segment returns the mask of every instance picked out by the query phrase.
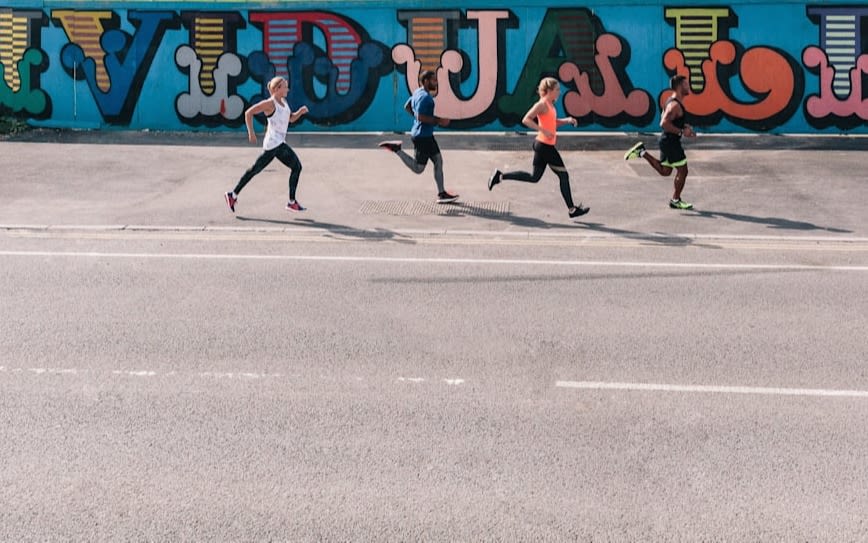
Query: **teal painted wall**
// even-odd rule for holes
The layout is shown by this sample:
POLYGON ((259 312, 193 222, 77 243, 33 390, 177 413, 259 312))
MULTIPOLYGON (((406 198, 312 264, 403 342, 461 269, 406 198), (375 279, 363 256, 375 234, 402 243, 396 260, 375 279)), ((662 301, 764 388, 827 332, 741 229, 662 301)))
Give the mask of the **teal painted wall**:
POLYGON ((32 125, 52 127, 178 130, 239 130, 245 109, 268 94, 264 85, 275 74, 289 78, 291 106, 307 105, 311 111, 294 129, 316 131, 404 131, 410 124, 402 105, 415 87, 419 69, 439 70, 440 87, 436 113, 453 120, 449 130, 508 130, 520 128, 520 118, 535 99, 535 86, 542 76, 556 76, 562 83, 561 114, 577 117, 580 131, 657 131, 661 99, 674 72, 689 75, 693 94, 684 102, 693 123, 705 132, 866 133, 868 106, 863 88, 868 75, 868 4, 733 1, 693 4, 686 2, 589 1, 579 7, 563 2, 498 3, 489 0, 453 7, 440 2, 144 2, 35 2, 0 0, 0 111, 27 117, 32 125))

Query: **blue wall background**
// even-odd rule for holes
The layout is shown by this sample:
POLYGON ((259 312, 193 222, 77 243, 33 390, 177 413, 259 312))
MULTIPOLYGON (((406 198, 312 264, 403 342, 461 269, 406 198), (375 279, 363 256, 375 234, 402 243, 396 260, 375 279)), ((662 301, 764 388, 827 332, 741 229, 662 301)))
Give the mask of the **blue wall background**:
POLYGON ((439 69, 441 85, 436 114, 454 119, 450 129, 490 131, 519 128, 520 118, 535 99, 534 89, 541 76, 557 76, 562 82, 561 115, 575 115, 584 131, 656 131, 660 108, 671 74, 689 75, 693 94, 684 102, 693 122, 707 132, 819 133, 866 133, 868 106, 866 99, 868 4, 776 2, 684 2, 588 1, 581 5, 525 0, 518 4, 485 0, 462 6, 431 2, 83 2, 0 1, 0 111, 26 117, 32 125, 50 127, 181 130, 239 130, 245 108, 266 96, 265 83, 275 74, 290 78, 292 107, 307 105, 312 111, 295 129, 314 131, 404 131, 410 124, 402 105, 416 85, 418 69, 439 69))

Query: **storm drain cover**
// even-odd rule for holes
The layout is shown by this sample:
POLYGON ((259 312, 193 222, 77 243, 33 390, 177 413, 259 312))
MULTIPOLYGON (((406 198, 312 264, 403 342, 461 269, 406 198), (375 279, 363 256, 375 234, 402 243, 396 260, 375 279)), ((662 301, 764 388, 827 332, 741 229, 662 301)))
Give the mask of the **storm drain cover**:
POLYGON ((461 215, 491 217, 496 216, 504 216, 509 214, 509 202, 485 202, 461 201, 449 204, 439 204, 435 202, 429 202, 414 200, 394 201, 385 201, 369 200, 363 202, 359 212, 363 214, 374 214, 408 216, 437 215, 461 215))

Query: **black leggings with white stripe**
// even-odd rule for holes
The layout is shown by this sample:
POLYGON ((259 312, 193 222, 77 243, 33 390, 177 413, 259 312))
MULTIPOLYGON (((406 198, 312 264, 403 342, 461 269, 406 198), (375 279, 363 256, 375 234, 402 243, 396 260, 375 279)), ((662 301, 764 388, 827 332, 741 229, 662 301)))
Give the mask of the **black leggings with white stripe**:
POLYGON ((555 147, 535 140, 533 146, 534 151, 533 166, 533 173, 529 173, 524 171, 515 171, 502 173, 501 179, 506 179, 533 183, 537 183, 541 178, 545 171, 546 166, 550 167, 554 173, 558 176, 560 184, 560 191, 568 209, 571 209, 575 207, 572 199, 568 173, 564 165, 564 163, 559 153, 555 147))
POLYGON ((263 170, 276 158, 285 165, 291 169, 289 180, 289 200, 294 201, 301 171, 302 166, 295 152, 285 143, 281 143, 280 145, 270 150, 266 150, 260 155, 256 161, 242 176, 235 187, 234 192, 237 195, 252 178, 263 170))

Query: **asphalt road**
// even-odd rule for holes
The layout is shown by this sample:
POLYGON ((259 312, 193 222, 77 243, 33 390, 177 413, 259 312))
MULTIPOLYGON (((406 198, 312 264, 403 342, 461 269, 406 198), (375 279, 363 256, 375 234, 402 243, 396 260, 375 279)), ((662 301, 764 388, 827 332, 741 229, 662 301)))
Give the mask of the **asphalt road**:
POLYGON ((4 286, 0 341, 0 458, 0 539, 5 540, 726 540, 859 540, 866 532, 868 379, 866 359, 868 240, 609 237, 523 239, 519 236, 449 235, 364 236, 329 233, 8 229, 0 234, 0 268, 4 286))
POLYGON ((298 197, 310 210, 298 216, 284 212, 287 171, 274 163, 246 188, 233 215, 221 198, 259 153, 241 134, 31 133, 0 144, 0 541, 107 540, 302 540, 859 541, 867 534, 868 298, 868 187, 864 179, 864 138, 701 137, 686 146, 691 170, 685 195, 697 208, 683 213, 666 207, 672 180, 659 178, 641 161, 623 162, 622 151, 647 134, 563 137, 559 141, 576 198, 592 208, 580 221, 569 221, 552 173, 536 185, 502 183, 490 193, 485 184, 491 170, 530 166, 530 139, 515 135, 439 135, 449 188, 463 195, 456 206, 435 206, 431 171, 416 177, 375 144, 396 134, 290 135, 304 166, 298 197))

